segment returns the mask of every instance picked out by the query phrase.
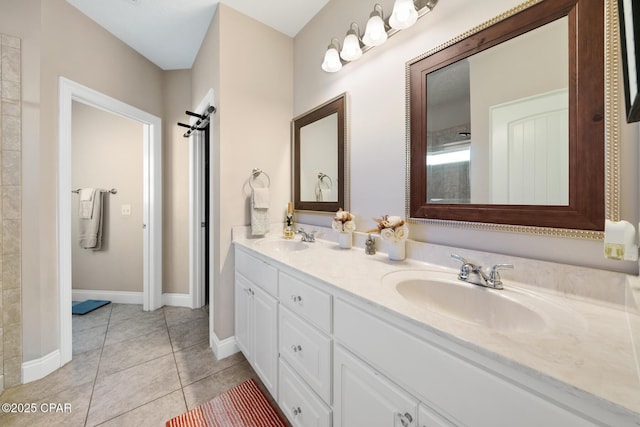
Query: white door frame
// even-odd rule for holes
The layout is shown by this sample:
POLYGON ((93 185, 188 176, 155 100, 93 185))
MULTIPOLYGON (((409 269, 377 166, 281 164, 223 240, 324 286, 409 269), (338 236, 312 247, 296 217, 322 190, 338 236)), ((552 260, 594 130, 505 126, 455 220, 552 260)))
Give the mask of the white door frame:
MULTIPOLYGON (((202 261, 204 254, 204 241, 201 224, 203 222, 204 202, 202 195, 204 187, 203 176, 203 162, 204 150, 201 142, 202 132, 192 132, 189 138, 189 243, 190 250, 189 271, 189 291, 191 298, 191 308, 198 308, 204 305, 204 294, 202 284, 204 277, 204 267, 202 261)), ((213 89, 209 89, 208 93, 201 101, 195 110, 196 114, 204 114, 207 108, 214 105, 214 96, 213 89)), ((212 243, 213 209, 210 209, 210 218, 205 219, 209 225, 210 241, 212 243)), ((197 119, 192 117, 190 124, 194 124, 197 119)), ((210 281, 213 276, 210 269, 210 281)), ((209 294, 212 298, 211 288, 209 294)), ((213 264, 209 262, 210 268, 213 264)))
POLYGON ((155 116, 94 90, 60 76, 59 80, 58 167, 57 200, 58 281, 59 291, 59 339, 61 366, 72 360, 72 265, 71 208, 72 124, 72 102, 75 101, 140 122, 143 126, 143 225, 143 278, 143 310, 154 310, 162 306, 162 206, 161 119, 155 116))

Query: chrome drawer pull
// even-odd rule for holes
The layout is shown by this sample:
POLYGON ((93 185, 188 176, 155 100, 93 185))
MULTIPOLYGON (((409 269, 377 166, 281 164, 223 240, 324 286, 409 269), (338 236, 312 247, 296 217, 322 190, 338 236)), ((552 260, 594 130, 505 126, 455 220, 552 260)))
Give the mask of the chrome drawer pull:
POLYGON ((300 407, 296 407, 292 408, 293 417, 296 417, 302 413, 301 408, 300 407))
POLYGON ((302 349, 300 345, 292 345, 291 347, 293 352, 297 352, 302 351, 302 349))
POLYGON ((291 300, 295 303, 301 304, 302 300, 302 297, 297 295, 292 295, 291 298, 291 300))
POLYGON ((412 424, 413 419, 411 415, 409 413, 401 414, 399 412, 398 416, 402 425, 402 426, 407 427, 411 424, 412 424))

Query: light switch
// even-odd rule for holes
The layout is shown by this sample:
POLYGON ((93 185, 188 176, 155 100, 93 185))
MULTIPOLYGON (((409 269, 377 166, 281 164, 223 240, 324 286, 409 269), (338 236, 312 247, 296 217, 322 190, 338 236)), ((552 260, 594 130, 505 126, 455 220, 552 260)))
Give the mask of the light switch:
POLYGON ((121 205, 121 212, 122 216, 130 216, 131 214, 131 205, 127 205, 121 205))

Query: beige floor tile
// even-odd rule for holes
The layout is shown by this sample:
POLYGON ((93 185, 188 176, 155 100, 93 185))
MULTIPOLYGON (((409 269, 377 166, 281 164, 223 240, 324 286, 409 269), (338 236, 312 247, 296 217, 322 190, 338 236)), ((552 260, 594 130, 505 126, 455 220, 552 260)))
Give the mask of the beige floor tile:
POLYGON ((164 426, 166 421, 187 411, 185 402, 182 390, 178 390, 110 420, 100 425, 100 427, 120 427, 124 426, 147 427, 153 427, 164 426))
POLYGON ((108 304, 84 315, 72 315, 72 331, 75 332, 81 331, 99 326, 108 325, 112 308, 112 304, 108 304))
POLYGON ((139 317, 126 319, 116 322, 111 321, 108 327, 105 345, 110 345, 133 338, 149 334, 166 328, 166 323, 162 311, 158 311, 139 317))
POLYGON ((98 368, 100 358, 101 350, 95 350, 95 351, 83 353, 73 358, 73 360, 61 368, 47 376, 39 380, 16 387, 5 390, 0 396, 2 402, 31 402, 38 401, 62 392, 67 389, 94 382, 98 368))
POLYGON ((208 323, 208 318, 200 318, 194 320, 169 327, 169 332, 174 352, 209 340, 208 323))
POLYGON ((208 313, 203 309, 192 309, 184 307, 164 307, 164 312, 167 324, 170 327, 178 324, 183 323, 202 318, 208 317, 208 313))
POLYGON ((176 362, 182 385, 185 386, 218 372, 228 368, 233 365, 240 363, 246 360, 240 352, 221 360, 217 360, 212 350, 209 346, 208 341, 203 342, 175 353, 176 362))
POLYGON ((151 315, 158 316, 158 315, 163 316, 163 308, 150 312, 146 312, 142 310, 142 305, 126 304, 118 304, 114 303, 112 308, 110 322, 115 323, 127 320, 148 317, 151 315))
POLYGON ((161 329, 156 332, 122 341, 104 347, 101 359, 98 376, 108 375, 154 359, 172 353, 172 349, 167 329, 161 329))
POLYGON ((190 410, 212 399, 228 389, 237 385, 252 377, 257 379, 257 375, 252 369, 249 364, 245 361, 223 370, 183 388, 184 394, 188 409, 190 410))
POLYGON ((107 325, 105 325, 79 331, 72 331, 72 355, 75 356, 85 352, 95 350, 103 347, 105 340, 105 336, 107 332, 107 325))
POLYGON ((24 426, 62 426, 67 427, 80 426, 84 426, 89 404, 93 383, 88 383, 67 389, 57 394, 48 397, 39 401, 28 401, 35 404, 36 413, 8 414, 0 414, 0 425, 5 426, 19 427, 24 426))
POLYGON ((93 393, 88 419, 88 425, 94 425, 99 424, 159 398, 181 388, 173 354, 170 354, 110 375, 98 378, 93 393))

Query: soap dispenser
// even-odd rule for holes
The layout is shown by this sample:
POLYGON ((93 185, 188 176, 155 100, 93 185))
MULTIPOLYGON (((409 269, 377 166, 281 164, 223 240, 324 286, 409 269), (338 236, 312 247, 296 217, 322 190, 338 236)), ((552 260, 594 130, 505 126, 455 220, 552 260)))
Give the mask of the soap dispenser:
POLYGON ((283 232, 283 237, 286 239, 293 239, 295 235, 294 225, 293 220, 293 207, 291 202, 289 202, 288 205, 283 232))

